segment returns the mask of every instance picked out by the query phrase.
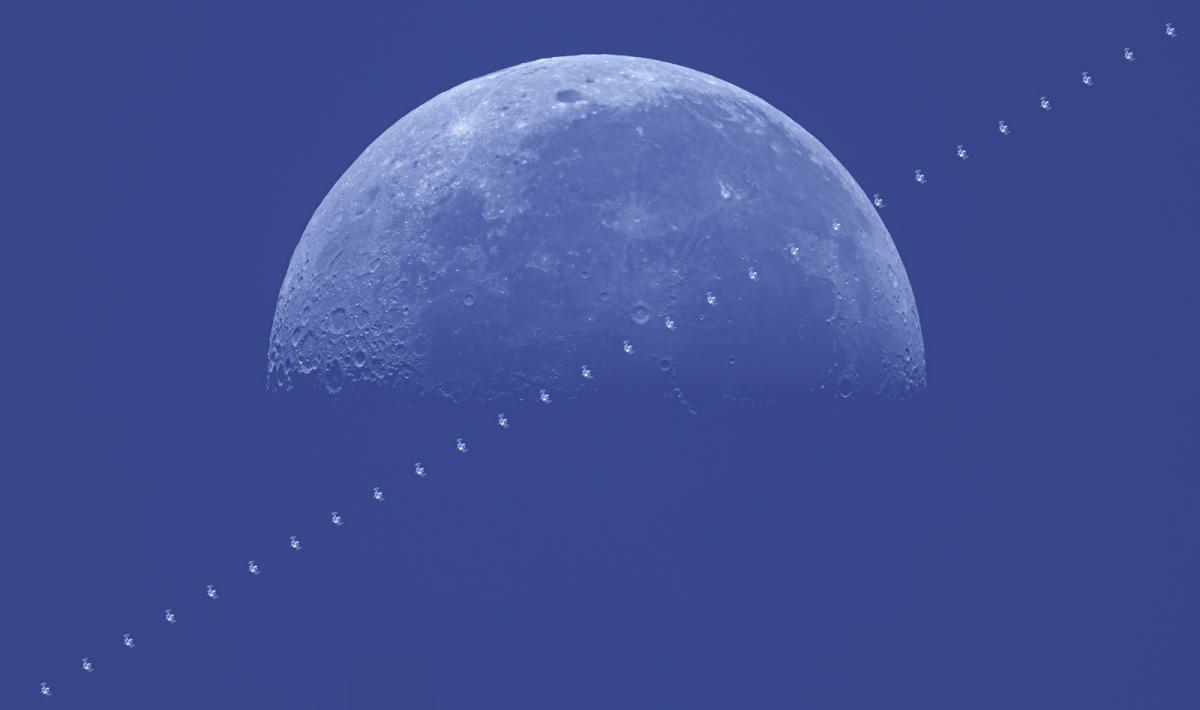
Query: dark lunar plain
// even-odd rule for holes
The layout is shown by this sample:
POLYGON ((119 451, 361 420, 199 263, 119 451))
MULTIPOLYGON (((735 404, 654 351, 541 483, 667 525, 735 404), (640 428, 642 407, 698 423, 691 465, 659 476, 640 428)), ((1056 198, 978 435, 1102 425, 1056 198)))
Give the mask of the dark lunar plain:
POLYGON ((177 5, 35 6, 9 10, 0 26, 5 225, 0 270, 0 500, 0 707, 6 708, 1121 708, 1190 709, 1200 704, 1200 544, 1196 296, 1200 17, 1193 3, 723 4, 571 4, 177 5), (907 401, 828 397, 686 408, 664 391, 615 392, 604 368, 578 396, 503 405, 512 427, 495 426, 501 405, 267 388, 268 346, 277 300, 294 248, 322 199, 368 145, 407 112, 461 82, 537 58, 587 53, 646 56, 717 76, 772 104, 825 145, 867 193, 884 195, 883 221, 902 258, 921 318, 928 386, 907 401))

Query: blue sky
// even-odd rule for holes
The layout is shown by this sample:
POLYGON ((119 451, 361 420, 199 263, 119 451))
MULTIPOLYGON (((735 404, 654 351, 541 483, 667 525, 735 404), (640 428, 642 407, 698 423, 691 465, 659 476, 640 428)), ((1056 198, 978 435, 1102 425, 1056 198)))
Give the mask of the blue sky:
POLYGON ((22 8, 5 23, 6 249, 0 264, 3 375, 4 623, 0 692, 5 707, 922 707, 1195 707, 1200 634, 1197 500, 1196 237, 1197 11, 1185 3, 1007 3, 794 5, 661 3, 324 6, 139 4, 22 8), (556 402, 554 411, 514 407, 510 431, 495 427, 495 409, 283 396, 265 391, 266 344, 278 289, 297 239, 325 192, 373 138, 422 101, 469 78, 538 57, 589 52, 637 54, 691 66, 746 88, 788 114, 828 146, 867 192, 885 195, 884 219, 905 262, 923 320, 930 391, 907 405, 790 406, 692 416, 657 402, 556 402), (452 449, 458 436, 472 442, 469 458, 452 449))

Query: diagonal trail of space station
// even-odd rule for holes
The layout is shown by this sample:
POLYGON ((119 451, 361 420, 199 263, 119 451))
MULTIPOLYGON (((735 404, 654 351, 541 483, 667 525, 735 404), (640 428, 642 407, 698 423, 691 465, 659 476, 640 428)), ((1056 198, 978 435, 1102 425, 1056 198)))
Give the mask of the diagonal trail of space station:
MULTIPOLYGON (((1051 113, 1056 107, 1055 94, 1041 94, 1021 107, 1022 111, 1017 115, 1019 119, 1013 124, 1011 114, 992 118, 991 134, 1004 140, 1023 131, 1024 127, 1033 125, 1039 114, 1051 113)), ((1140 58, 1134 46, 1126 45, 1103 58, 1103 66, 1113 68, 1122 64, 1134 64, 1140 58)), ((944 175, 942 170, 931 176, 923 162, 912 170, 912 179, 915 184, 923 186, 929 184, 930 178, 944 175)), ((1095 87, 1097 77, 1087 69, 1080 71, 1074 85, 1086 91, 1095 87)), ((941 164, 950 163, 949 156, 953 154, 958 161, 966 161, 970 155, 966 145, 961 143, 948 150, 941 164)), ((1173 22, 1165 22, 1157 33, 1158 37, 1174 40, 1180 36, 1173 22)), ((888 198, 886 193, 874 193, 871 200, 876 208, 883 209, 888 198)), ((979 125, 986 125, 989 121, 981 120, 979 125)))
MULTIPOLYGON (((313 516, 306 516, 308 522, 265 547, 280 550, 286 541, 291 554, 303 555, 305 538, 311 533, 301 531, 318 527, 327 534, 333 534, 345 525, 353 525, 368 507, 386 507, 388 498, 384 483, 350 497, 357 503, 349 516, 335 510, 321 514, 325 520, 319 526, 313 516)), ((465 463, 454 468, 455 472, 465 470, 479 454, 471 443, 484 428, 496 427, 503 431, 525 429, 533 424, 529 419, 513 421, 509 413, 497 412, 489 422, 472 422, 473 431, 445 437, 445 447, 452 447, 465 463)), ((1033 121, 1032 116, 1049 113, 1055 110, 1054 98, 1047 94, 1030 101, 1017 121, 1010 123, 1010 117, 993 118, 991 133, 1000 140, 1008 140, 1024 131, 1033 121)), ((425 457, 403 465, 405 485, 425 485, 425 480, 448 474, 445 470, 425 466, 425 457)), ((118 664, 112 656, 90 652, 76 663, 77 673, 103 673, 118 664)), ((598 371, 586 362, 577 364, 578 377, 601 389, 610 373, 598 371)), ((269 581, 271 565, 262 563, 257 557, 245 563, 246 574, 269 581)), ((1104 72, 1094 76, 1090 70, 1083 70, 1075 81, 1081 90, 1090 91, 1105 78, 1104 72)), ((935 184, 944 173, 937 171, 928 174, 924 166, 913 168, 912 179, 919 185, 935 184)), ((1134 64, 1140 57, 1131 45, 1114 52, 1112 61, 1101 66, 1117 63, 1134 64)), ((947 150, 946 159, 962 162, 972 160, 968 144, 959 143, 947 150)), ((173 606, 152 612, 165 624, 187 623, 187 616, 177 616, 173 606)), ((638 338, 629 336, 610 345, 630 357, 638 351, 638 338)), ((708 308, 719 308, 721 284, 714 283, 705 292, 704 302, 708 308)), ((134 630, 121 635, 120 644, 129 654, 138 648, 134 630)), ((541 387, 535 395, 536 402, 552 408, 555 392, 541 387)), ((208 600, 219 603, 223 596, 215 584, 205 584, 202 590, 208 600)), ((870 200, 876 210, 883 211, 892 193, 874 193, 870 200)), ((1175 40, 1180 36, 1173 23, 1166 22, 1158 34, 1168 40, 1175 40)), ((37 692, 44 697, 56 696, 50 680, 38 681, 37 692)), ((755 283, 761 278, 769 278, 752 265, 745 271, 743 278, 755 283)), ((677 321, 669 315, 663 319, 662 327, 669 331, 677 329, 677 321)), ((834 219, 829 226, 830 232, 840 232, 842 221, 834 219)))

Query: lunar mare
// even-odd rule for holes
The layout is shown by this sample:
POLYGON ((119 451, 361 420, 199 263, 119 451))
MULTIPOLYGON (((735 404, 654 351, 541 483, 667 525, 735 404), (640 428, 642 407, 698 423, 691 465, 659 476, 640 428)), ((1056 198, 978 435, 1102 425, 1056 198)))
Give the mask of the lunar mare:
POLYGON ((437 96, 400 119, 371 144, 330 190, 303 232, 281 288, 269 345, 268 385, 282 389, 312 383, 333 392, 370 383, 414 397, 535 399, 542 390, 567 397, 594 388, 661 391, 680 397, 754 399, 820 393, 904 396, 925 387, 924 348, 915 300, 900 256, 869 198, 827 149, 786 115, 735 85, 664 61, 591 54, 539 60, 473 79, 437 96))

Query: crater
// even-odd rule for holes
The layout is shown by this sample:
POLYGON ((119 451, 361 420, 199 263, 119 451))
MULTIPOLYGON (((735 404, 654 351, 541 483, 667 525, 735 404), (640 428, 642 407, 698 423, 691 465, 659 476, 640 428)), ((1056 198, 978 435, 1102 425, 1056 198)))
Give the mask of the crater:
POLYGON ((632 320, 639 325, 643 325, 647 323, 650 315, 648 307, 644 303, 638 302, 632 307, 630 314, 632 320))
POLYGON ((581 93, 573 89, 559 90, 555 95, 556 100, 561 103, 574 103, 583 101, 584 97, 581 93))

